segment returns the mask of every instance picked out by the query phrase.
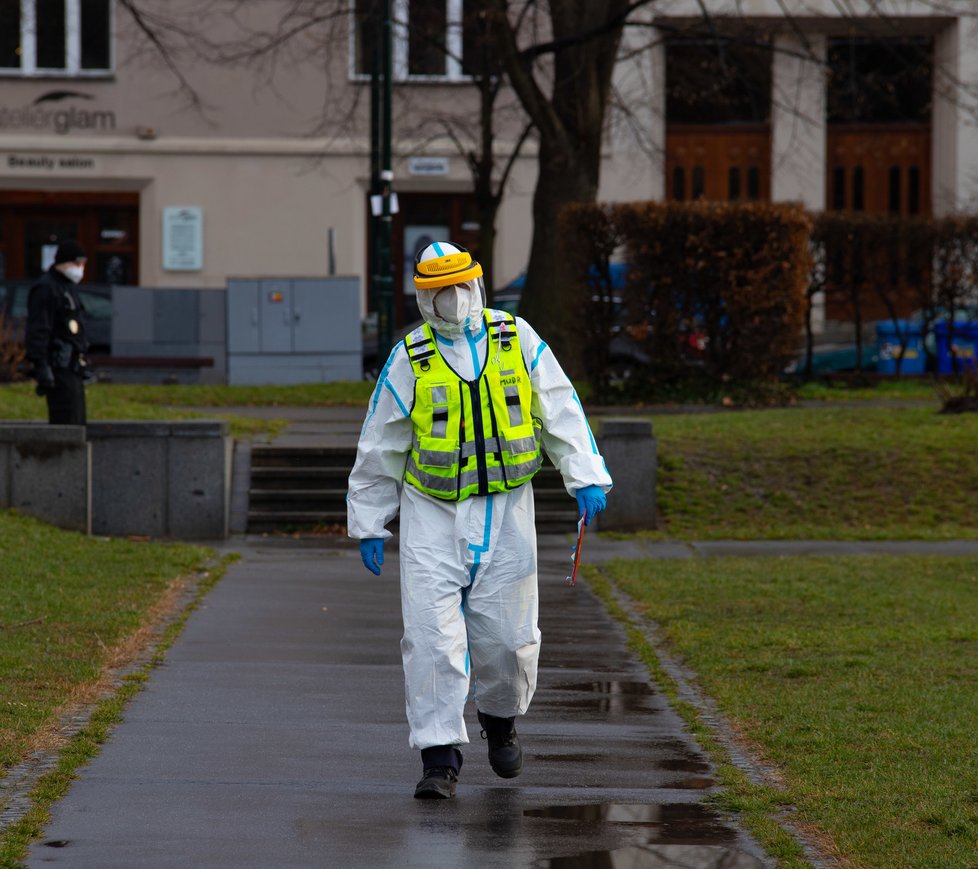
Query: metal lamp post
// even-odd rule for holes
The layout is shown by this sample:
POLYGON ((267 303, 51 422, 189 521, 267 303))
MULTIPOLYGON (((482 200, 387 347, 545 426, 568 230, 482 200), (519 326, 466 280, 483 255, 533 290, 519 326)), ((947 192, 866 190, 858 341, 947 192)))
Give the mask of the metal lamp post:
POLYGON ((378 317, 378 360, 381 364, 388 356, 392 347, 394 307, 392 263, 392 213, 392 194, 393 174, 391 166, 392 154, 391 110, 392 92, 392 39, 391 0, 380 0, 380 17, 376 22, 377 32, 376 49, 373 56, 371 82, 371 211, 373 223, 371 260, 372 274, 372 294, 378 317))

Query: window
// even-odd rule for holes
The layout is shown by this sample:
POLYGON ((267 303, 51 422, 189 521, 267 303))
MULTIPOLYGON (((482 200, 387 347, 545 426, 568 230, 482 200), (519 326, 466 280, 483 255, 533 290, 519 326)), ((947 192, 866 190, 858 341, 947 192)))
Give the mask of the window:
POLYGON ((0 0, 0 71, 27 76, 58 74, 73 76, 103 74, 111 69, 110 14, 110 0, 0 0))
POLYGON ((827 113, 829 123, 924 123, 930 120, 933 67, 933 41, 928 38, 913 39, 836 39, 829 42, 828 53, 827 113))
POLYGON ((716 124, 765 123, 769 120, 771 103, 772 57, 771 49, 758 37, 741 38, 731 35, 699 38, 672 38, 666 41, 666 108, 668 122, 674 124, 716 124))
POLYGON ((734 201, 740 199, 741 175, 739 167, 728 167, 728 199, 734 201))
POLYGON ((413 76, 445 76, 448 58, 446 51, 445 37, 447 32, 447 0, 409 0, 408 49, 408 75, 413 76))
MULTIPOLYGON (((392 55, 394 80, 464 80, 484 66, 482 49, 484 21, 479 13, 486 0, 390 0, 392 20, 392 55)), ((371 75, 373 61, 382 37, 380 23, 385 0, 355 0, 351 33, 351 74, 355 77, 367 77, 371 75)))
POLYGON ((673 171, 673 198, 677 201, 683 201, 685 197, 685 174, 683 166, 676 166, 673 171))

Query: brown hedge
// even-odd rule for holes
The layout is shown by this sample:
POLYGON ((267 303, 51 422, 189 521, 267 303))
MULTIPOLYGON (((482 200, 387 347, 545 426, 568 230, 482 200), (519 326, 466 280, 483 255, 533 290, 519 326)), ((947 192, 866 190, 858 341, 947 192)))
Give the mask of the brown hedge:
POLYGON ((761 203, 649 203, 610 206, 576 205, 563 210, 559 225, 572 278, 571 295, 584 340, 583 366, 596 398, 613 395, 613 346, 619 327, 648 357, 639 385, 649 392, 695 380, 716 383, 768 381, 777 378, 796 352, 804 317, 811 265, 809 250, 810 217, 799 206, 761 203), (609 263, 613 255, 630 263, 628 282, 621 299, 626 313, 615 322, 616 294, 611 288, 609 263))
POLYGON ((22 369, 25 361, 24 348, 21 334, 8 324, 4 315, 0 314, 0 383, 16 381, 25 379, 22 369))
MULTIPOLYGON (((827 319, 851 322, 856 347, 862 347, 864 327, 874 321, 889 320, 895 323, 913 315, 925 334, 937 322, 973 304, 978 294, 978 216, 919 217, 906 218, 892 215, 870 215, 847 212, 825 212, 815 217, 812 235, 814 261, 806 322, 810 360, 813 337, 810 326, 812 301, 816 293, 823 293, 827 319)), ((896 329, 897 339, 905 346, 908 337, 904 330, 896 329)), ((932 353, 931 344, 925 343, 925 352, 932 353)))

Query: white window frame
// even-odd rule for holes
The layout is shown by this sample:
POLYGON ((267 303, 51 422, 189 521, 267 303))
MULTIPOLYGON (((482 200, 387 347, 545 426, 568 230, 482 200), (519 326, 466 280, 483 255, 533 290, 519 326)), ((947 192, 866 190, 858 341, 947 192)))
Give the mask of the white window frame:
MULTIPOLYGON (((446 71, 440 75, 421 75, 409 73, 409 47, 408 32, 410 0, 392 0, 392 58, 393 80, 397 82, 468 82, 472 77, 462 72, 463 28, 463 0, 447 0, 446 71)), ((357 72, 357 27, 354 4, 351 14, 349 63, 348 67, 350 81, 369 81, 371 75, 357 72)))
POLYGON ((108 3, 109 53, 109 67, 97 69, 82 69, 81 64, 82 47, 81 0, 65 0, 65 67, 37 67, 36 10, 35 0, 20 0, 21 11, 20 20, 21 25, 20 42, 22 54, 20 67, 0 67, 0 76, 31 77, 48 77, 55 76, 77 78, 97 78, 111 75, 114 69, 114 3, 108 3))

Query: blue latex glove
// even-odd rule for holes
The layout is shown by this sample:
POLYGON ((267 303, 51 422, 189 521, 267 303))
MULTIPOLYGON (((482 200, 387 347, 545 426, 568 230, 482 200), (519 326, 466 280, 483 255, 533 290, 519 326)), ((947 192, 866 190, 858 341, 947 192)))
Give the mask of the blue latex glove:
POLYGON ((381 567, 384 563, 384 540, 381 538, 367 538, 360 541, 360 551, 362 560, 364 565, 369 571, 378 576, 381 574, 381 567))
POLYGON ((589 525, 594 517, 606 508, 606 497, 601 487, 595 485, 592 485, 576 490, 575 494, 578 506, 579 513, 579 517, 586 514, 585 525, 589 525))

